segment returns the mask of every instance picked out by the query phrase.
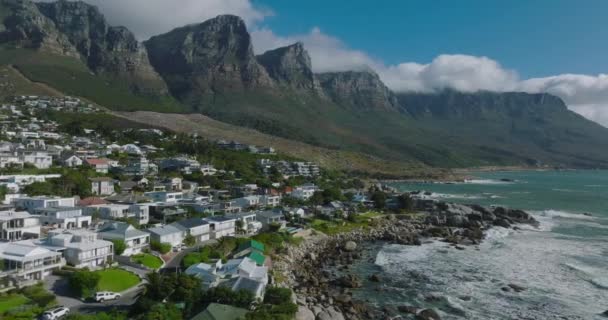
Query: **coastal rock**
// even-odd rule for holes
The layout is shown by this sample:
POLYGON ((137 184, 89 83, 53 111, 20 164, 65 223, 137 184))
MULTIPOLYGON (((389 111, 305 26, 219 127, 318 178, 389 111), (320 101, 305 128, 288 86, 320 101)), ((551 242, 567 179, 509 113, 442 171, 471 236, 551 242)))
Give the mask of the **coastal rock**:
POLYGON ((402 306, 398 306, 397 310, 403 313, 413 314, 417 314, 419 310, 418 308, 412 306, 404 305, 402 306))
POLYGON ((416 315, 416 320, 441 320, 441 318, 437 312, 435 310, 431 309, 425 309, 421 311, 416 315))
POLYGON ((319 313, 316 317, 316 320, 345 320, 344 315, 332 307, 328 307, 330 308, 325 309, 319 313))
POLYGON ((309 309, 305 307, 301 306, 300 305, 297 312, 295 315, 295 319, 298 320, 315 320, 315 314, 309 309))
POLYGON ((601 315, 603 315, 603 316, 608 318, 608 310, 604 311, 601 315))
POLYGON ((526 290, 526 288, 515 284, 508 284, 508 288, 509 287, 515 291, 517 292, 521 292, 526 290))
POLYGON ((376 274, 371 275, 369 276, 369 280, 373 282, 380 282, 380 277, 376 274))
POLYGON ((355 275, 349 274, 338 279, 338 284, 343 287, 350 288, 359 288, 362 286, 362 282, 360 278, 359 277, 355 275))
POLYGON ((505 218, 501 218, 494 221, 494 223, 495 226, 498 226, 506 228, 510 228, 511 226, 511 225, 508 220, 504 219, 505 218))
POLYGON ((347 251, 351 252, 356 250, 357 248, 357 243, 353 241, 347 241, 344 246, 344 249, 347 251))

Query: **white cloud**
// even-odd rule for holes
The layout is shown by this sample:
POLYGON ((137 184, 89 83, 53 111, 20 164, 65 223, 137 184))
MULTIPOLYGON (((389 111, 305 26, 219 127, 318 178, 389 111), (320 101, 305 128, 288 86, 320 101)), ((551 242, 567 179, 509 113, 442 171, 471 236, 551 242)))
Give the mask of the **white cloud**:
MULTIPOLYGON (((202 22, 221 14, 232 14, 240 16, 249 26, 261 21, 266 17, 272 14, 270 10, 254 6, 250 0, 85 0, 89 4, 96 5, 112 25, 120 25, 125 26, 135 33, 138 38, 144 40, 152 36, 164 33, 175 28, 189 24, 202 22)), ((40 0, 50 2, 56 0, 40 0)))

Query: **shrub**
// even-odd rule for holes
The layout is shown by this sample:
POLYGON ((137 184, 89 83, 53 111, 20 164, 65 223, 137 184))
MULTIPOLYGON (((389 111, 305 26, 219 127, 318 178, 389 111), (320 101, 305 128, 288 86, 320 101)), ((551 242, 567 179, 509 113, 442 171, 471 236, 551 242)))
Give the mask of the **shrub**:
POLYGON ((96 273, 86 270, 76 272, 71 275, 68 282, 71 289, 79 296, 85 298, 92 297, 96 290, 101 277, 98 273, 96 273))
POLYGON ((266 291, 264 298, 264 303, 272 304, 277 305, 289 302, 291 302, 292 291, 288 288, 273 287, 269 287, 266 291))
POLYGON ((161 253, 164 254, 168 253, 171 249, 172 248, 171 244, 167 243, 161 243, 157 241, 151 241, 150 246, 152 249, 161 253))
POLYGON ((116 240, 112 240, 114 248, 114 251, 115 255, 122 255, 126 249, 127 247, 126 242, 120 239, 114 239, 116 240))

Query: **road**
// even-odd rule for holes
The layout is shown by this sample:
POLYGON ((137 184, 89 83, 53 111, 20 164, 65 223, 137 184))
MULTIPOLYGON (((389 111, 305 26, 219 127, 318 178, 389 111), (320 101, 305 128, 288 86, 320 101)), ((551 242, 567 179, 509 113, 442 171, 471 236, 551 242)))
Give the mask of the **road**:
MULTIPOLYGON (((102 303, 94 302, 85 302, 71 295, 67 278, 51 275, 45 278, 44 284, 45 288, 55 294, 57 299, 58 304, 70 308, 71 312, 75 313, 92 314, 100 312, 108 312, 114 310, 128 310, 131 305, 134 304, 141 289, 141 286, 146 283, 143 281, 138 285, 121 293, 121 298, 117 300, 102 303)), ((124 268, 130 271, 135 268, 124 268)))

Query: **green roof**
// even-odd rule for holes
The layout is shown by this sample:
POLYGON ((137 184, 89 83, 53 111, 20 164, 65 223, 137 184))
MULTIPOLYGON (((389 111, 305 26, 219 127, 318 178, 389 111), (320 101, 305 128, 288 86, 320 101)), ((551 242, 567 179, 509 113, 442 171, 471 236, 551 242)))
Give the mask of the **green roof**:
POLYGON ((239 247, 239 251, 242 251, 250 248, 253 249, 254 249, 262 253, 265 252, 265 248, 264 244, 254 240, 250 240, 244 243, 239 247))
POLYGON ((257 265, 261 266, 264 265, 266 258, 263 254, 255 250, 251 250, 253 251, 247 256, 251 259, 255 261, 257 265))
POLYGON ((244 319, 246 314, 249 312, 246 309, 238 308, 227 305, 219 304, 215 303, 211 303, 204 311, 195 316, 190 320, 233 320, 244 319))

